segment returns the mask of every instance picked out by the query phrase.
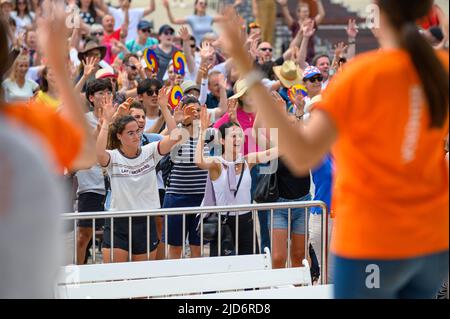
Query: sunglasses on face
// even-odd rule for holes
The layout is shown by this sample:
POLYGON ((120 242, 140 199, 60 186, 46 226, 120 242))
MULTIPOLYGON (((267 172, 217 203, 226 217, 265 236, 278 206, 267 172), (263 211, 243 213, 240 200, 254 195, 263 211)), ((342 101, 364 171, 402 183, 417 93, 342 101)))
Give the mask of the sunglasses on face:
POLYGON ((195 44, 191 44, 190 46, 192 49, 197 47, 196 46, 195 44))
POLYGON ((198 6, 199 5, 207 6, 207 3, 205 2, 198 2, 198 6))
POLYGON ((264 52, 269 51, 267 52, 271 52, 274 50, 271 48, 260 48, 260 50, 264 52))
POLYGON ((323 77, 321 76, 315 76, 309 79, 306 80, 312 83, 316 82, 319 81, 317 82, 321 82, 323 81, 323 77))
POLYGON ((159 93, 159 89, 150 89, 146 92, 148 96, 158 95, 159 93))
POLYGON ((141 29, 142 32, 147 33, 151 33, 151 29, 149 28, 145 29, 141 29))
POLYGON ((134 71, 138 69, 137 68, 135 65, 129 65, 131 64, 127 65, 129 68, 132 68, 130 69, 134 71))
POLYGON ((169 30, 165 31, 162 33, 167 36, 171 36, 175 33, 173 31, 169 30))
POLYGON ((91 36, 102 36, 105 34, 102 32, 93 32, 92 31, 91 36))

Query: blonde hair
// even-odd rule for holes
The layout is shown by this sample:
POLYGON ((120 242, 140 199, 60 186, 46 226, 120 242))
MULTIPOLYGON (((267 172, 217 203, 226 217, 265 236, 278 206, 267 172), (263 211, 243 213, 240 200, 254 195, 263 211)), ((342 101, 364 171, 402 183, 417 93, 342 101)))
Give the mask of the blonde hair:
POLYGON ((27 55, 23 54, 20 54, 15 60, 11 68, 11 69, 10 73, 8 77, 11 81, 16 82, 17 82, 16 74, 16 70, 20 62, 21 63, 25 62, 29 63, 29 59, 27 55))

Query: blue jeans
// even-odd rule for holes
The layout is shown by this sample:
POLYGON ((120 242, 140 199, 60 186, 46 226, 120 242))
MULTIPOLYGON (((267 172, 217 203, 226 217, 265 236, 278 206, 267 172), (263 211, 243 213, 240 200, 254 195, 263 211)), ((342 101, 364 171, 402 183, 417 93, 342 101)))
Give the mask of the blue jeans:
MULTIPOLYGON (((268 215, 267 211, 258 211, 258 217, 260 228, 260 238, 261 242, 260 245, 260 251, 263 252, 265 247, 270 247, 270 234, 268 224, 268 215)), ((263 166, 268 166, 265 164, 258 164, 253 167, 251 171, 252 184, 251 187, 251 197, 253 203, 254 194, 256 187, 258 183, 260 174, 259 173, 259 168, 263 166)))
POLYGON ((430 299, 436 296, 437 292, 448 275, 449 259, 449 251, 409 259, 393 260, 377 260, 347 259, 333 255, 334 269, 334 297, 337 299, 430 299))
MULTIPOLYGON (((291 221, 290 219, 291 227, 291 233, 299 235, 305 235, 305 218, 306 208, 296 208, 291 210, 291 221)), ((275 209, 273 212, 273 229, 288 229, 288 209, 275 209)), ((293 200, 285 199, 280 197, 277 201, 277 203, 295 202, 302 201, 310 201, 312 195, 308 194, 303 197, 293 200)), ((267 215, 268 223, 268 227, 270 230, 270 215, 267 215)))

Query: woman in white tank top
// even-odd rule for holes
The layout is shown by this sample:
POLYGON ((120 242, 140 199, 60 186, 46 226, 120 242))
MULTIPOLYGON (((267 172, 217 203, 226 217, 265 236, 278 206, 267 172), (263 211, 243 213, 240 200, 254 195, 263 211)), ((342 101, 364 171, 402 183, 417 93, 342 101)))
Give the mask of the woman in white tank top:
MULTIPOLYGON (((250 171, 253 166, 261 163, 265 163, 278 158, 278 152, 276 148, 261 152, 254 153, 250 153, 245 156, 241 156, 241 147, 244 141, 243 131, 238 123, 234 122, 229 122, 222 125, 219 129, 219 137, 223 152, 221 156, 214 156, 205 158, 203 150, 205 134, 210 122, 209 116, 205 107, 203 105, 200 116, 200 135, 197 146, 195 157, 196 165, 200 168, 208 171, 208 176, 212 183, 217 206, 238 205, 251 204, 251 176, 250 171)), ((222 215, 229 214, 226 222, 229 226, 234 240, 236 233, 236 218, 238 218, 238 245, 235 245, 235 250, 239 255, 254 254, 253 247, 258 251, 258 245, 253 242, 253 222, 251 212, 236 212, 222 213, 222 215)), ((213 256, 217 254, 217 248, 214 243, 211 243, 210 255, 213 256)))

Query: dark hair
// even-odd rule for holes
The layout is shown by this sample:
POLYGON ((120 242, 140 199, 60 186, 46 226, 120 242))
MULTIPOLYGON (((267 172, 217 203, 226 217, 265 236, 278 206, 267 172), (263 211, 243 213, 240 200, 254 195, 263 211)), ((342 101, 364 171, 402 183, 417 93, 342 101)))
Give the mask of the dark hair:
POLYGON ((44 67, 44 69, 42 71, 39 83, 41 91, 44 92, 48 92, 49 87, 48 84, 47 76, 48 72, 48 67, 44 67))
POLYGON ((416 20, 427 15, 431 9, 433 4, 433 0, 413 0, 407 1, 379 0, 378 3, 382 11, 386 14, 392 25, 397 31, 400 37, 400 43, 402 48, 406 50, 409 54, 421 81, 428 104, 428 108, 431 120, 430 125, 431 128, 440 128, 445 124, 448 113, 449 93, 449 75, 436 55, 435 51, 425 38, 421 36, 416 25, 416 20))
POLYGON ((432 26, 429 30, 430 33, 436 41, 441 42, 444 38, 444 36, 441 28, 437 26, 433 27, 432 26))
POLYGON ((197 104, 201 105, 199 101, 195 96, 191 95, 185 95, 181 101, 182 106, 192 104, 197 104))
POLYGON ((329 56, 326 54, 322 53, 317 55, 313 58, 312 64, 313 66, 317 66, 317 63, 319 59, 324 57, 328 58, 328 59, 331 63, 331 60, 329 56))
POLYGON ((9 15, 8 21, 8 25, 10 26, 17 27, 17 24, 15 19, 10 16, 9 15))
MULTIPOLYGON (((225 139, 226 134, 226 130, 230 128, 235 126, 240 127, 241 127, 238 123, 230 121, 227 122, 223 124, 219 127, 219 131, 220 135, 218 136, 222 139, 225 139)), ((225 146, 222 146, 221 153, 222 154, 223 154, 225 150, 225 146)))
POLYGON ((89 97, 94 95, 97 92, 101 91, 108 90, 112 93, 112 86, 111 81, 107 78, 103 78, 105 79, 98 79, 88 82, 85 94, 88 101, 91 106, 92 104, 89 99, 89 97))
POLYGON ((138 109, 143 111, 145 115, 147 114, 146 109, 141 102, 137 101, 135 101, 130 105, 129 110, 131 111, 133 109, 138 109))
MULTIPOLYGON (((28 15, 31 20, 33 20, 31 16, 29 8, 29 4, 27 0, 24 0, 26 6, 25 11, 25 15, 28 15)), ((18 5, 18 1, 20 0, 15 0, 15 9, 17 12, 17 14, 19 14, 18 5)))
POLYGON ((129 61, 131 57, 133 57, 137 59, 138 61, 139 59, 139 58, 137 54, 131 53, 127 53, 124 57, 123 62, 124 64, 128 64, 129 61))
MULTIPOLYGON (((199 0, 195 0, 194 7, 194 15, 197 15, 197 11, 196 6, 199 0)), ((206 2, 207 4, 207 0, 203 0, 206 2)))
MULTIPOLYGON (((97 20, 97 13, 95 7, 94 2, 95 1, 91 0, 91 2, 88 9, 89 14, 91 15, 94 20, 97 20)), ((77 5, 80 10, 81 10, 81 0, 77 0, 77 5)))
POLYGON ((155 79, 144 79, 138 83, 137 90, 137 94, 140 95, 141 95, 149 91, 151 88, 153 86, 157 88, 159 91, 162 87, 162 83, 159 80, 155 79))
POLYGON ((125 127, 128 123, 133 122, 133 121, 137 123, 135 118, 133 116, 129 115, 124 115, 126 116, 119 117, 112 123, 110 124, 108 134, 107 149, 111 150, 116 149, 118 149, 121 145, 121 141, 117 138, 117 134, 121 134, 125 128, 125 127))

